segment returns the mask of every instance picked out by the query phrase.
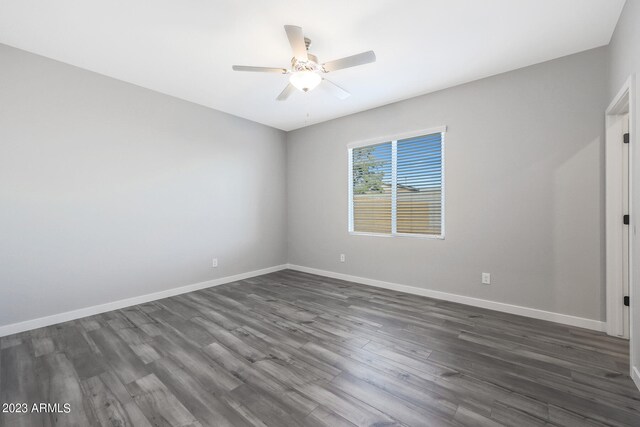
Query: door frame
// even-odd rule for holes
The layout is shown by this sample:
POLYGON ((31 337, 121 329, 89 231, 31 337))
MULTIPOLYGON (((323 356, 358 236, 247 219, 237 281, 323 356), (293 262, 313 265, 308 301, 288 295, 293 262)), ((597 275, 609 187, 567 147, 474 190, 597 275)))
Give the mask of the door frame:
MULTIPOLYGON (((622 138, 623 132, 622 117, 627 112, 629 116, 629 131, 631 139, 635 139, 635 133, 633 128, 635 83, 634 76, 630 76, 618 93, 611 102, 605 113, 606 134, 605 151, 605 179, 606 183, 605 202, 606 268, 606 304, 607 334, 614 336, 629 338, 629 330, 625 331, 623 320, 624 316, 623 296, 623 242, 624 232, 628 233, 629 240, 629 259, 628 268, 629 296, 631 296, 634 281, 633 268, 633 247, 631 238, 633 222, 627 228, 621 227, 623 215, 632 213, 623 211, 622 171, 621 167, 623 160, 623 143, 622 138)), ((632 152, 634 148, 634 141, 629 141, 628 193, 629 211, 632 207, 633 181, 633 170, 631 166, 632 152)), ((630 328, 633 322, 629 320, 630 328)))
MULTIPOLYGON (((622 126, 622 118, 625 113, 629 113, 629 133, 633 135, 631 127, 632 116, 631 107, 631 95, 634 83, 633 78, 629 77, 607 109, 605 115, 606 132, 605 155, 606 206, 605 212, 606 258, 607 315, 607 334, 619 337, 628 338, 623 328, 624 308, 622 304, 623 292, 623 237, 622 216, 630 212, 623 212, 622 173, 621 167, 623 159, 622 126)), ((629 206, 631 207, 632 170, 629 166, 629 206)), ((629 291, 631 291, 632 273, 631 262, 628 263, 629 291)), ((632 145, 630 140, 629 153, 629 162, 631 159, 631 149, 632 145)), ((631 260, 631 243, 629 249, 629 260, 631 260)), ((626 231, 630 234, 631 226, 626 231)))

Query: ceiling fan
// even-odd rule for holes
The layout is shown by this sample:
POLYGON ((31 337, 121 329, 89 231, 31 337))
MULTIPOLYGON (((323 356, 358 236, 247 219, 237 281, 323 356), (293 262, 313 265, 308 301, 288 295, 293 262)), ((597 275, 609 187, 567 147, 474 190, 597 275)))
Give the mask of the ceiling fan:
POLYGON ((304 37, 301 27, 290 25, 284 25, 285 30, 294 55, 291 61, 291 69, 281 68, 260 67, 233 65, 233 70, 238 71, 263 72, 270 72, 290 75, 288 84, 276 99, 283 102, 297 89, 307 93, 322 83, 325 88, 340 99, 346 99, 351 94, 321 75, 342 69, 375 62, 376 58, 374 51, 369 51, 335 60, 320 64, 316 55, 307 52, 312 40, 304 37))

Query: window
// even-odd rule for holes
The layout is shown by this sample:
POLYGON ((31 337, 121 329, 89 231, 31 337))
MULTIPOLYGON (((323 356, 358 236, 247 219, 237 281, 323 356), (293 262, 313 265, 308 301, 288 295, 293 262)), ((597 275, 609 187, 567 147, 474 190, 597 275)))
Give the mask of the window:
POLYGON ((349 232, 394 236, 423 236, 440 238, 444 236, 443 205, 443 143, 445 128, 409 135, 403 135, 397 138, 389 138, 385 141, 378 141, 349 145, 349 232))

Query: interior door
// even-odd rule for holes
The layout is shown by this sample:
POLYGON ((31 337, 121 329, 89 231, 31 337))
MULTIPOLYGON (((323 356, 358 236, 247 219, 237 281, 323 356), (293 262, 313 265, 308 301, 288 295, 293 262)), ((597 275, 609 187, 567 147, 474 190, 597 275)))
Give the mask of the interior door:
MULTIPOLYGON (((623 285, 622 295, 629 296, 630 276, 630 246, 631 226, 622 224, 624 228, 622 242, 623 246, 622 251, 622 287, 623 285)), ((622 164, 622 197, 623 207, 622 211, 626 214, 630 214, 629 196, 630 192, 629 177, 629 143, 623 143, 622 164)), ((623 337, 630 338, 630 311, 628 306, 623 306, 623 337)), ((628 113, 622 116, 622 128, 623 134, 629 133, 629 117, 628 113)))
POLYGON ((630 137, 629 149, 630 163, 631 208, 630 213, 631 220, 630 225, 630 256, 631 272, 629 293, 630 297, 630 340, 631 374, 636 384, 640 389, 640 240, 638 234, 638 227, 640 223, 640 148, 636 146, 640 140, 636 137, 639 122, 638 117, 638 104, 640 96, 635 89, 635 82, 638 76, 633 76, 632 81, 630 99, 632 107, 628 122, 630 137))

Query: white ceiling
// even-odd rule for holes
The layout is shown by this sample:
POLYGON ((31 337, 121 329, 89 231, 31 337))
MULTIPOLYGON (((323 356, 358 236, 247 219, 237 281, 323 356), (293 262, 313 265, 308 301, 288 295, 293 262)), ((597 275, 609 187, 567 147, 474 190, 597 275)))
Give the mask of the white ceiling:
POLYGON ((318 0, 314 1, 270 0, 153 0, 1 0, 0 5, 0 42, 9 45, 281 129, 290 130, 547 60, 608 44, 625 0, 318 0), (283 27, 286 23, 302 26, 306 36, 312 39, 311 52, 317 54, 322 62, 373 49, 378 59, 376 63, 330 73, 329 78, 353 94, 346 100, 336 99, 319 88, 307 95, 297 91, 286 103, 274 100, 287 83, 285 75, 233 72, 231 64, 287 67, 292 56, 283 27))

